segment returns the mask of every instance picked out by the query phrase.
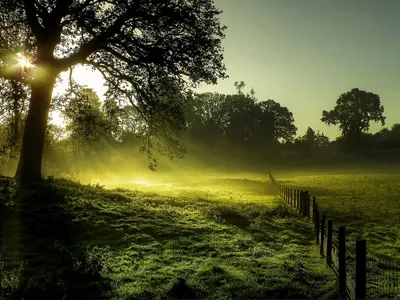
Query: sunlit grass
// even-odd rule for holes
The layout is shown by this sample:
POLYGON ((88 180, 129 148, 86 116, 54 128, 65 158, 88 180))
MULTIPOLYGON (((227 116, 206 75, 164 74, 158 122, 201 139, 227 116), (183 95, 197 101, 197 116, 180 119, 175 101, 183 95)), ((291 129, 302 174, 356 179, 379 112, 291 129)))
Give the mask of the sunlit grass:
MULTIPOLYGON (((357 239, 363 238, 367 239, 368 252, 390 260, 400 262, 400 229, 399 225, 400 207, 400 174, 392 173, 371 173, 365 173, 317 175, 305 174, 301 175, 281 174, 277 178, 280 182, 288 186, 309 191, 311 195, 316 196, 319 207, 335 222, 336 226, 342 225, 346 226, 349 236, 349 240, 354 242, 357 239)), ((354 246, 353 242, 349 246, 354 246)))
MULTIPOLYGON (((275 190, 264 178, 246 178, 238 176, 234 178, 197 177, 183 181, 157 182, 141 179, 127 180, 126 186, 132 189, 105 189, 98 186, 85 186, 64 180, 46 183, 60 202, 59 206, 72 217, 71 224, 61 223, 63 230, 72 234, 64 246, 73 253, 82 245, 91 247, 105 267, 101 272, 102 277, 111 281, 109 299, 176 298, 226 299, 239 298, 299 298, 320 299, 335 298, 335 276, 320 258, 314 242, 312 225, 309 221, 301 218, 284 204, 276 195, 275 190)), ((13 264, 6 259, 12 248, 3 249, 8 267, 13 264)))

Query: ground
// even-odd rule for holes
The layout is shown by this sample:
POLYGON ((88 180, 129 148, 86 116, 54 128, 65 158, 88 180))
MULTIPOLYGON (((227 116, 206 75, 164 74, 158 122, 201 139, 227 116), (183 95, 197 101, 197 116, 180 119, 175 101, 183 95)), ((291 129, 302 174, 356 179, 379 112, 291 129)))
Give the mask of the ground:
MULTIPOLYGON (((325 214, 328 219, 332 219, 335 227, 345 226, 347 234, 346 245, 348 254, 355 256, 355 241, 362 239, 367 240, 367 294, 370 299, 400 299, 400 229, 398 225, 400 213, 400 175, 396 172, 389 172, 389 169, 381 168, 382 169, 365 170, 361 171, 356 169, 344 171, 325 172, 306 172, 302 171, 288 172, 276 172, 275 178, 281 183, 291 188, 309 191, 312 196, 316 196, 316 201, 321 211, 321 215, 325 214)), ((354 285, 355 271, 354 259, 348 259, 348 279, 352 278, 350 282, 354 285)))
POLYGON ((392 173, 358 173, 310 174, 301 173, 278 173, 276 176, 280 183, 292 188, 308 190, 311 195, 316 197, 319 207, 328 217, 333 219, 336 226, 346 226, 349 241, 366 238, 368 245, 368 252, 382 258, 389 259, 400 264, 400 229, 398 225, 400 212, 400 174, 392 173))
POLYGON ((86 299, 154 299, 164 298, 176 299, 191 298, 214 299, 249 298, 321 299, 336 298, 336 277, 320 257, 316 246, 311 222, 301 217, 278 198, 274 187, 267 181, 267 177, 220 177, 195 178, 190 181, 153 184, 143 181, 125 185, 126 189, 106 189, 99 186, 88 186, 61 179, 48 179, 43 189, 33 194, 22 195, 15 190, 9 178, 2 178, 1 202, 2 246, 5 274, 3 284, 9 299, 35 299, 40 295, 41 299, 76 299, 77 295, 86 299), (39 286, 46 286, 46 294, 39 290, 39 286))

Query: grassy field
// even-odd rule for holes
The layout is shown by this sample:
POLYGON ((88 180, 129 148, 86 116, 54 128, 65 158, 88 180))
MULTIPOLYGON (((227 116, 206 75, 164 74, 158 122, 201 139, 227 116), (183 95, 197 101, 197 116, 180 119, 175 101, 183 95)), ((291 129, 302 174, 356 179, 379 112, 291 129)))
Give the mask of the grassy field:
POLYGON ((19 195, 8 178, 1 178, 1 245, 4 261, 4 274, 3 285, 8 299, 108 299, 185 299, 190 298, 213 299, 251 298, 312 299, 331 299, 337 297, 335 276, 320 258, 314 241, 312 223, 298 216, 278 198, 272 186, 263 178, 208 178, 191 181, 153 184, 145 181, 126 183, 124 189, 107 189, 97 186, 83 185, 65 180, 48 180, 42 190, 30 195, 19 195), (46 292, 37 287, 46 286, 46 292))
POLYGON ((369 253, 385 259, 400 263, 400 229, 399 225, 400 207, 400 174, 394 173, 371 172, 361 173, 351 173, 345 172, 341 174, 337 172, 330 174, 322 173, 314 175, 300 172, 296 173, 278 173, 274 176, 280 183, 293 188, 308 190, 312 196, 316 196, 319 207, 328 217, 333 219, 336 226, 344 225, 349 235, 349 242, 361 238, 367 239, 367 248, 369 253))

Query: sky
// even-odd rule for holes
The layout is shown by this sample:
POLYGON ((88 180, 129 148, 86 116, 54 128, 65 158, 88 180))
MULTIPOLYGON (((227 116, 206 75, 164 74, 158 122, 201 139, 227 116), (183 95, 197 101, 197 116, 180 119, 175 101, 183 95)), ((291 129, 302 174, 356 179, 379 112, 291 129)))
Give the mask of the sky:
MULTIPOLYGON (((400 96, 400 0, 395 0, 215 0, 216 7, 224 11, 220 17, 221 23, 227 26, 226 37, 223 42, 225 62, 229 79, 219 81, 217 85, 201 86, 197 92, 214 92, 232 94, 236 92, 234 85, 234 81, 244 81, 246 85, 244 92, 249 92, 253 86, 259 101, 272 99, 287 107, 293 113, 299 136, 303 135, 309 126, 324 133, 332 139, 341 134, 337 126, 327 126, 321 122, 322 110, 332 110, 339 96, 353 88, 359 88, 379 95, 385 108, 386 128, 400 121, 398 100, 400 96)), ((100 95, 105 92, 100 75, 77 69, 75 73, 77 81, 95 89, 100 95)), ((380 124, 372 123, 370 132, 375 132, 381 129, 380 124)))

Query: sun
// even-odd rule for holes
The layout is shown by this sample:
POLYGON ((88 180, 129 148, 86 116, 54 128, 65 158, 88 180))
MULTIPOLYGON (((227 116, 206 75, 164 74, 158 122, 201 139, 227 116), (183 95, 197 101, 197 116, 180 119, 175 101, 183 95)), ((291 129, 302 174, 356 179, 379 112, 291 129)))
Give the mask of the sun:
POLYGON ((33 66, 26 57, 21 57, 18 64, 22 67, 27 68, 31 67, 33 66))
POLYGON ((18 60, 18 65, 22 67, 23 68, 28 68, 33 67, 33 66, 28 59, 28 58, 19 53, 20 54, 17 54, 19 61, 18 60))

